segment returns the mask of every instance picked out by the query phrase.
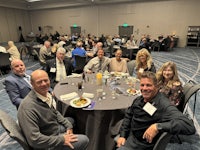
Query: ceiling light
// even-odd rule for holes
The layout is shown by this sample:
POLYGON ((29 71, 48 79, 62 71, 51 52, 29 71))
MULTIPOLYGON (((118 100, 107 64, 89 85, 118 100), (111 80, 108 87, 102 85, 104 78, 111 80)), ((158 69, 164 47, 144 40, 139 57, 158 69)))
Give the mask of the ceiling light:
POLYGON ((34 2, 41 1, 43 0, 25 0, 28 2, 34 2))

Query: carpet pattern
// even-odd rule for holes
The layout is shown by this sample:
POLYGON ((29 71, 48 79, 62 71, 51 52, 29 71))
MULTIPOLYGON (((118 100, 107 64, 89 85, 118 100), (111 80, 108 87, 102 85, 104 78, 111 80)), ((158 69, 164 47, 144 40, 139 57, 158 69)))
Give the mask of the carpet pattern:
MULTIPOLYGON (((179 75, 183 84, 189 80, 193 80, 197 82, 198 83, 200 83, 200 49, 192 48, 175 48, 175 49, 169 52, 161 52, 163 51, 158 52, 156 51, 151 53, 157 70, 163 63, 164 63, 168 61, 172 61, 176 63, 177 65, 179 75)), ((194 116, 194 118, 195 122, 194 122, 197 129, 197 134, 193 136, 187 136, 186 142, 189 138, 190 142, 191 143, 184 142, 181 144, 169 144, 167 148, 167 150, 198 150, 200 146, 200 142, 199 138, 200 132, 200 112, 198 112, 196 116, 194 116)), ((0 77, 0 109, 1 109, 5 111, 9 114, 15 119, 17 118, 17 111, 10 101, 8 96, 4 88, 3 82, 6 76, 5 74, 4 76, 0 77)), ((0 150, 22 150, 21 146, 15 141, 8 136, 4 129, 0 126, 0 150)), ((27 69, 35 70, 36 69, 40 68, 40 66, 38 62, 33 60, 27 60, 26 55, 22 58, 26 65, 27 69)), ((200 101, 198 98, 197 107, 195 111, 200 111, 200 101)))

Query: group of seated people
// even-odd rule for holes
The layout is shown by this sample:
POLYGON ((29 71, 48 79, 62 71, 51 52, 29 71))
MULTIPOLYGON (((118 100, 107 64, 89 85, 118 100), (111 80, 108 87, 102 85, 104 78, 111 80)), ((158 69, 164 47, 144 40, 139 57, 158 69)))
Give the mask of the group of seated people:
MULTIPOLYGON (((20 92, 24 94, 23 98, 16 100, 14 104, 18 104, 18 112, 17 116, 19 125, 29 145, 34 149, 46 149, 50 148, 55 150, 59 149, 68 150, 72 149, 79 150, 86 150, 89 140, 87 136, 82 134, 73 134, 73 128, 74 120, 72 119, 63 117, 56 109, 56 102, 50 88, 50 79, 46 71, 42 70, 34 70, 31 74, 26 71, 24 63, 20 60, 16 59, 12 61, 12 68, 13 72, 12 77, 7 78, 5 82, 8 94, 17 96, 20 92), (13 79, 9 82, 9 78, 13 79), (18 86, 19 82, 21 86, 18 86)), ((144 71, 140 76, 140 90, 142 95, 137 97, 125 113, 125 117, 120 129, 120 137, 118 138, 116 146, 119 147, 118 150, 126 150, 139 149, 143 150, 148 149, 152 149, 156 141, 163 132, 168 132, 175 135, 180 134, 190 135, 195 133, 195 128, 192 121, 182 114, 175 106, 177 102, 172 104, 166 96, 157 86, 162 81, 159 81, 154 73, 149 71, 144 71)), ((174 72, 171 69, 171 62, 170 65, 164 66, 163 76, 165 76, 167 82, 174 72)))
MULTIPOLYGON (((65 59, 66 49, 62 46, 56 49, 55 56, 53 59, 48 60, 44 59, 45 67, 41 70, 31 71, 26 69, 24 62, 18 58, 12 60, 11 65, 12 73, 6 77, 4 84, 9 97, 18 110, 18 121, 23 133, 25 136, 29 145, 35 149, 45 149, 49 148, 56 149, 68 149, 86 150, 89 140, 87 136, 73 133, 73 121, 67 118, 64 118, 56 109, 56 102, 54 99, 53 89, 56 84, 64 79, 73 72, 73 68, 77 65, 74 61, 74 55, 86 55, 90 58, 83 69, 84 73, 90 74, 100 72, 123 72, 140 79, 140 90, 142 95, 136 98, 125 114, 125 117, 120 130, 120 137, 117 141, 117 146, 119 150, 144 149, 152 149, 156 140, 163 131, 173 134, 194 134, 195 130, 193 122, 181 113, 182 109, 181 105, 183 97, 183 88, 177 72, 176 64, 172 62, 167 62, 163 64, 161 68, 157 71, 150 53, 147 49, 143 48, 139 50, 136 56, 136 60, 127 62, 127 58, 122 58, 122 50, 118 49, 115 53, 115 57, 111 58, 104 56, 103 44, 99 42, 94 50, 87 54, 87 52, 83 50, 81 42, 77 42, 77 47, 72 52, 72 59, 65 59), (153 112, 148 109, 156 109, 153 112)), ((51 42, 45 41, 44 46, 40 49, 41 53, 40 55, 42 58, 42 54, 48 54, 51 42)))
POLYGON ((18 49, 15 45, 13 41, 8 41, 8 47, 6 48, 2 46, 0 46, 0 52, 5 53, 9 53, 10 55, 10 59, 8 60, 12 61, 14 59, 20 59, 20 54, 18 49))
POLYGON ((74 49, 77 41, 82 41, 82 46, 85 50, 92 49, 94 45, 93 46, 94 42, 101 42, 103 47, 107 47, 115 45, 131 47, 135 47, 135 46, 139 47, 139 49, 145 48, 150 51, 153 49, 154 44, 155 44, 158 42, 160 45, 161 49, 166 50, 170 49, 168 48, 173 48, 174 44, 174 36, 169 35, 166 37, 165 37, 162 35, 160 36, 156 39, 151 38, 150 35, 145 35, 147 34, 142 35, 141 39, 137 40, 132 33, 130 36, 125 36, 121 37, 118 35, 117 34, 113 36, 109 35, 105 36, 106 35, 102 34, 101 37, 97 37, 94 35, 89 34, 86 36, 85 36, 80 33, 81 34, 76 33, 71 35, 66 35, 60 36, 60 35, 57 31, 54 35, 50 34, 49 36, 45 35, 41 37, 43 37, 42 43, 40 42, 42 44, 46 41, 50 41, 54 46, 54 43, 57 43, 61 41, 64 42, 65 46, 70 46, 70 44, 71 42, 73 46, 72 46, 74 49))

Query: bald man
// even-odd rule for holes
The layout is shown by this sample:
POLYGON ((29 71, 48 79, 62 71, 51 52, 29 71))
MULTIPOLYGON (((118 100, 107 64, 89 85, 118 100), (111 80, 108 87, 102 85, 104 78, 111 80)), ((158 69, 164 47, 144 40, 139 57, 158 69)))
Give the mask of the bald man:
POLYGON ((50 46, 51 48, 51 43, 49 41, 45 41, 44 44, 40 49, 39 54, 39 58, 42 64, 46 64, 46 62, 47 58, 45 57, 51 57, 51 50, 50 46))
POLYGON ((40 149, 63 150, 72 150, 70 149, 79 150, 86 150, 89 140, 87 136, 78 134, 73 134, 73 127, 69 120, 61 115, 56 109, 56 103, 52 96, 48 91, 50 85, 50 81, 48 75, 45 71, 41 70, 35 70, 31 75, 31 83, 33 88, 29 94, 25 98, 21 104, 18 111, 18 118, 19 124, 24 134, 29 145, 34 149, 40 149))
POLYGON ((23 61, 19 59, 15 59, 11 62, 11 66, 12 72, 8 77, 6 77, 4 84, 5 84, 5 88, 8 94, 10 99, 12 102, 16 107, 18 109, 19 106, 24 97, 29 93, 32 87, 31 88, 30 79, 30 75, 32 71, 28 70, 26 72, 26 68, 23 61))

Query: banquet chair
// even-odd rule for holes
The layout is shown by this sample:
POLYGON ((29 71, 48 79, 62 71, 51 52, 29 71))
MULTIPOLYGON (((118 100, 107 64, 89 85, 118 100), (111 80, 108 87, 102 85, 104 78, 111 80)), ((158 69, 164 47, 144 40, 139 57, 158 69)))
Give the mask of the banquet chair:
POLYGON ((26 47, 28 52, 28 62, 31 57, 34 59, 36 56, 36 54, 32 46, 27 45, 26 47))
POLYGON ((127 66, 130 76, 133 76, 134 70, 136 65, 136 61, 134 60, 132 60, 128 62, 127 65, 127 66))
POLYGON ((22 146, 24 150, 32 150, 32 149, 28 144, 19 126, 15 120, 9 115, 4 111, 2 110, 0 110, 0 122, 2 126, 6 131, 11 138, 15 140, 22 146))
MULTIPOLYGON (((166 148, 168 143, 170 143, 170 141, 173 135, 168 133, 169 132, 163 132, 158 139, 155 144, 153 148, 153 150, 165 150, 165 148, 166 148)), ((119 133, 114 139, 114 140, 117 144, 117 141, 120 136, 119 133)))
POLYGON ((165 150, 165 148, 166 148, 168 143, 169 143, 171 138, 172 138, 173 135, 168 133, 169 132, 163 132, 160 136, 156 142, 156 143, 153 148, 153 150, 165 150))
POLYGON ((105 47, 104 49, 104 53, 106 57, 111 57, 110 54, 111 56, 110 49, 109 47, 105 47))
POLYGON ((11 64, 9 58, 10 58, 10 54, 8 53, 0 53, 0 73, 1 77, 3 74, 1 68, 5 67, 9 67, 10 70, 10 66, 11 64))
POLYGON ((34 49, 33 52, 37 55, 35 57, 38 61, 39 59, 39 62, 42 67, 41 69, 44 70, 46 66, 46 64, 40 61, 39 55, 37 51, 34 49))
POLYGON ((82 73, 83 71, 83 69, 86 63, 86 57, 84 56, 75 55, 76 67, 74 68, 74 72, 78 73, 82 73))
POLYGON ((23 60, 23 55, 25 54, 26 56, 27 51, 28 51, 26 46, 22 45, 19 49, 20 57, 21 60, 23 60))
POLYGON ((122 47, 120 47, 122 51, 122 57, 129 58, 129 60, 131 56, 130 55, 130 50, 126 48, 128 47, 126 47, 120 46, 122 47))
POLYGON ((161 43, 159 41, 155 41, 151 46, 153 51, 155 51, 157 48, 158 53, 160 51, 161 47, 161 43))
POLYGON ((192 80, 188 80, 190 81, 187 81, 183 87, 183 93, 184 95, 183 99, 181 112, 182 111, 183 113, 188 103, 192 103, 194 104, 193 108, 195 113, 196 103, 197 102, 199 95, 198 97, 198 92, 200 89, 200 84, 199 84, 196 82, 192 80), (192 101, 194 102, 191 102, 192 101))
POLYGON ((115 49, 113 48, 114 44, 112 44, 107 47, 109 47, 108 50, 110 54, 110 58, 113 58, 111 57, 115 56, 115 49))

